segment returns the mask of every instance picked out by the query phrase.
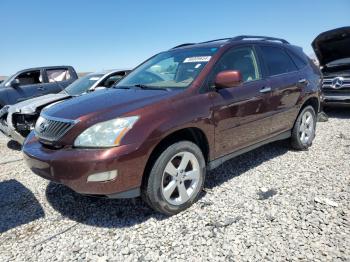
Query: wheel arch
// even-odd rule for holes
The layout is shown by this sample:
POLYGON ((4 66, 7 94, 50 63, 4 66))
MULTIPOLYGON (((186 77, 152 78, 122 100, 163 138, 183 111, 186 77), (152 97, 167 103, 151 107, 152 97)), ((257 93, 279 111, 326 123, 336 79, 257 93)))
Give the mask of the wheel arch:
POLYGON ((316 97, 310 97, 305 100, 305 101, 302 105, 299 111, 298 116, 300 113, 304 108, 308 106, 312 106, 315 111, 316 115, 317 118, 317 115, 320 109, 320 102, 318 98, 316 97))
POLYGON ((154 148, 151 153, 147 161, 143 174, 142 185, 144 185, 147 180, 150 171, 154 163, 162 152, 169 146, 177 142, 184 141, 188 141, 192 142, 198 146, 201 150, 205 160, 207 164, 209 160, 209 151, 210 151, 208 139, 204 132, 200 128, 196 127, 185 127, 187 128, 180 129, 173 132, 164 137, 154 148))

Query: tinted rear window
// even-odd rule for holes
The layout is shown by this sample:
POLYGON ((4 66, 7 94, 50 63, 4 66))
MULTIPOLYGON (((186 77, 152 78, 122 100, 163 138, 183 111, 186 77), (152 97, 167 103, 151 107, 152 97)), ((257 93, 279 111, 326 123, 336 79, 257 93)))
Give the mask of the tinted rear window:
POLYGON ((297 69, 301 69, 303 68, 308 64, 307 59, 308 58, 302 57, 290 51, 288 53, 291 57, 293 61, 296 65, 299 68, 297 69))
POLYGON ((268 70, 270 76, 277 75, 294 71, 298 71, 296 66, 293 62, 288 54, 282 49, 277 47, 267 46, 261 46, 262 55, 268 70))

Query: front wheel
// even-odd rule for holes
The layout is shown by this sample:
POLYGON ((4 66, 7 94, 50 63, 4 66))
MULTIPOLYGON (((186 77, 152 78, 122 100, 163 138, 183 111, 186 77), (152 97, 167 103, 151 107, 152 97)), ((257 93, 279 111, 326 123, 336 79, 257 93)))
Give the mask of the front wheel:
POLYGON ((178 213, 192 205, 198 198, 203 188, 206 169, 206 164, 202 152, 196 144, 186 141, 182 141, 171 145, 161 153, 155 162, 149 174, 148 179, 145 183, 142 194, 144 200, 155 210, 167 215, 173 215, 178 213))
POLYGON ((300 113, 295 123, 292 131, 291 144, 294 149, 299 150, 305 150, 309 148, 312 144, 313 141, 315 137, 316 123, 317 120, 315 111, 313 107, 311 106, 306 106, 300 113))

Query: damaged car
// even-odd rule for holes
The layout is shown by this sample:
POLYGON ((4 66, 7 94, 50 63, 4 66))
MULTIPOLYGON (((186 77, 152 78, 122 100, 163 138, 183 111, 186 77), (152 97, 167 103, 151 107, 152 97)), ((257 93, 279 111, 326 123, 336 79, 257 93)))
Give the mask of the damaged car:
POLYGON ((337 106, 350 105, 350 27, 343 27, 324 32, 317 36, 312 43, 312 46, 319 61, 323 76, 322 91, 323 94, 322 101, 323 106, 337 106))
POLYGON ((183 44, 153 56, 120 81, 114 88, 85 95, 59 103, 43 110, 35 127, 23 144, 23 156, 28 166, 35 174, 54 182, 64 184, 79 194, 112 198, 129 198, 141 196, 146 203, 155 210, 166 215, 174 215, 188 208, 202 195, 206 172, 219 166, 226 161, 270 142, 287 139, 294 150, 306 150, 311 146, 315 135, 317 114, 319 110, 320 74, 300 48, 283 39, 263 36, 243 36, 213 40, 195 44, 183 44))
POLYGON ((61 92, 57 94, 51 94, 34 98, 12 105, 5 105, 0 111, 0 131, 10 138, 23 145, 23 143, 26 137, 31 131, 33 129, 42 109, 51 105, 67 99, 82 95, 83 94, 102 89, 110 88, 125 76, 130 70, 113 70, 105 72, 89 74, 77 80, 67 87, 61 92))
POLYGON ((39 67, 22 70, 9 77, 0 84, 0 109, 6 105, 12 105, 32 98, 49 94, 53 94, 61 92, 65 88, 76 80, 78 76, 74 68, 70 66, 51 66, 49 67, 39 67))

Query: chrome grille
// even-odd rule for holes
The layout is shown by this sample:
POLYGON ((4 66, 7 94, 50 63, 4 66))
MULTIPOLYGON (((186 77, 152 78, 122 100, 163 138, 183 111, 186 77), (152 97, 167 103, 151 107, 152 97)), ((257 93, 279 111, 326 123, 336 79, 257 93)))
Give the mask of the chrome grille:
POLYGON ((328 89, 335 89, 350 88, 350 77, 324 77, 322 87, 328 89))
POLYGON ((46 116, 40 116, 36 123, 35 128, 35 132, 36 136, 44 140, 51 141, 58 141, 65 134, 74 126, 75 122, 71 120, 69 120, 54 118, 46 116))

